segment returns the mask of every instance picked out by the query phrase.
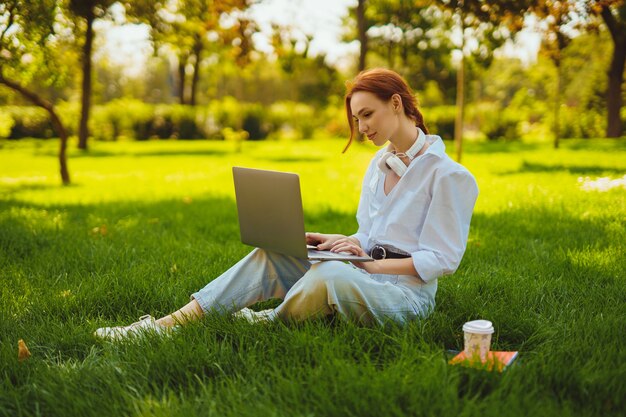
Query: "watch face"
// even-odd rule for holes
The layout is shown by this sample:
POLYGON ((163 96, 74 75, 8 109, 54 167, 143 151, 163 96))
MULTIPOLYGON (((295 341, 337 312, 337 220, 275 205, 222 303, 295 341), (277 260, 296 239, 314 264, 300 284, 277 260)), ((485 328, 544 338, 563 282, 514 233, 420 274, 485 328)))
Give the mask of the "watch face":
POLYGON ((379 246, 375 246, 371 251, 371 257, 377 260, 385 259, 386 257, 386 251, 384 247, 379 246))

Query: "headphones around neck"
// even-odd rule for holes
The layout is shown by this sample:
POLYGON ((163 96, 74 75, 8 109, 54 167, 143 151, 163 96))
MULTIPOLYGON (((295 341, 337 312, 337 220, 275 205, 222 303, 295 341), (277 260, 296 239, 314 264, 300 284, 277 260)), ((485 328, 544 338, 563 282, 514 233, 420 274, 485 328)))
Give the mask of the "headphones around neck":
POLYGON ((425 144, 426 139, 425 135, 418 126, 418 135, 413 145, 404 153, 397 153, 394 151, 385 152, 378 161, 378 167, 382 172, 386 174, 392 171, 396 173, 398 176, 402 177, 407 170, 407 166, 400 158, 400 156, 407 156, 411 162, 421 150, 425 144))

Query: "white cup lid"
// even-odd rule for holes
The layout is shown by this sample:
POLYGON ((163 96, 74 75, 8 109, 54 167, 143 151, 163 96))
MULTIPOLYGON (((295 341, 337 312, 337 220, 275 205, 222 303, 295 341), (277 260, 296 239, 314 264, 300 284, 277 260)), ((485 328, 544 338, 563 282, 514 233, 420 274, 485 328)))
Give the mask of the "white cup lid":
POLYGON ((490 334, 494 333, 494 329, 492 324, 493 323, 487 320, 476 320, 467 322, 463 326, 463 331, 466 332, 480 334, 490 334))

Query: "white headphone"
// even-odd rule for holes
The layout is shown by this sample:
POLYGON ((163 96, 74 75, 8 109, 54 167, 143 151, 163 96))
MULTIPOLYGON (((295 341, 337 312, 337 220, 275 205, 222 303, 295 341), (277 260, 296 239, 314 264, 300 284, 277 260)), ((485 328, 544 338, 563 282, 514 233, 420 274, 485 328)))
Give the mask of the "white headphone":
POLYGON ((394 151, 385 152, 378 161, 378 166, 381 171, 386 174, 392 171, 396 173, 398 176, 402 177, 407 170, 407 166, 399 157, 408 157, 411 162, 421 150, 425 144, 426 139, 425 135, 418 126, 418 136, 412 146, 404 153, 397 153, 394 151))

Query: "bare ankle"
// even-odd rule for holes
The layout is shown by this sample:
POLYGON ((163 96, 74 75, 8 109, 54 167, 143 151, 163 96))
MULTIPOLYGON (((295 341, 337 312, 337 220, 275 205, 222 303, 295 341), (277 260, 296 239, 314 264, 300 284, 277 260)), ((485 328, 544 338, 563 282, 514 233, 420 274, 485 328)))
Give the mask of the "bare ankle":
POLYGON ((173 327, 178 324, 174 318, 173 319, 172 315, 168 315, 157 320, 156 321, 157 324, 161 326, 168 327, 173 327))

